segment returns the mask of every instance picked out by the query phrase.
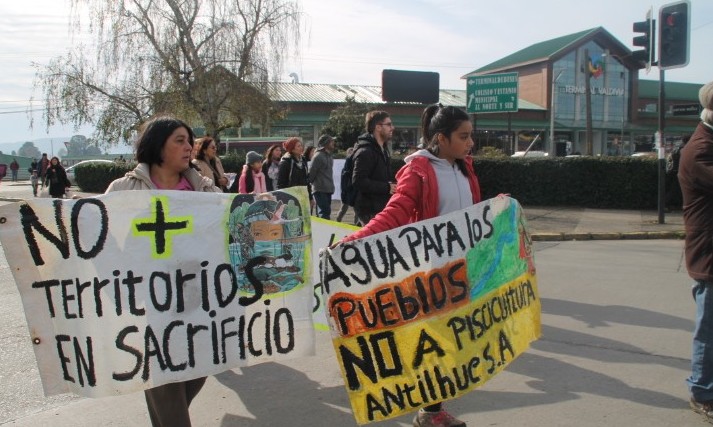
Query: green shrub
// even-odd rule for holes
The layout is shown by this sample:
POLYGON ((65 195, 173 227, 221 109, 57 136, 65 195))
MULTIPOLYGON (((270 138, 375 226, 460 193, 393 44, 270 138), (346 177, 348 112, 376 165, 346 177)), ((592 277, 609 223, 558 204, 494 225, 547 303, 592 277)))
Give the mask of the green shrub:
MULTIPOLYGON (((653 158, 609 157, 541 158, 534 159, 475 157, 474 166, 479 179, 483 198, 487 199, 502 193, 509 194, 526 206, 574 206, 595 208, 636 209, 655 209, 657 205, 658 189, 658 160, 653 158)), ((124 176, 126 172, 134 168, 136 164, 96 164, 83 165, 74 172, 79 189, 86 192, 103 193, 113 180, 124 176)), ((245 159, 245 153, 232 152, 221 159, 226 172, 241 172, 245 159)), ((404 164, 402 159, 392 158, 391 165, 393 176, 404 164)))
POLYGON ((245 162, 247 152, 243 150, 232 150, 226 155, 221 157, 221 162, 226 173, 230 172, 239 174, 242 172, 242 168, 245 162))
MULTIPOLYGON (((490 198, 502 193, 509 194, 525 206, 574 206, 596 208, 641 209, 653 209, 657 207, 658 187, 658 159, 646 158, 615 157, 538 158, 526 159, 520 158, 474 157, 474 165, 484 199, 490 198)), ((393 174, 405 163, 400 159, 392 159, 391 165, 393 174)))
POLYGON ((489 198, 501 193, 508 193, 524 205, 537 206, 575 206, 597 208, 648 209, 656 207, 658 190, 657 183, 658 165, 656 159, 645 159, 625 157, 579 157, 575 158, 499 159, 476 158, 474 163, 484 198, 489 198))
POLYGON ((96 193, 104 193, 106 189, 112 181, 125 175, 129 171, 133 169, 136 165, 135 163, 89 163, 75 168, 75 180, 80 190, 85 192, 96 193))

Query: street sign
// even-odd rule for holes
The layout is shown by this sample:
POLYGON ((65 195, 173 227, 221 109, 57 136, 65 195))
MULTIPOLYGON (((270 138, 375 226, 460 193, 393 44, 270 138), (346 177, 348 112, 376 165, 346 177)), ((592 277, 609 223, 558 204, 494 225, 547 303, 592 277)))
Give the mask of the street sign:
POLYGON ((467 113, 491 113, 514 112, 518 112, 518 72, 508 73, 493 74, 478 76, 472 76, 467 78, 467 113))
POLYGON ((672 116, 696 116, 700 114, 701 110, 701 105, 697 103, 690 104, 680 104, 672 105, 672 116))

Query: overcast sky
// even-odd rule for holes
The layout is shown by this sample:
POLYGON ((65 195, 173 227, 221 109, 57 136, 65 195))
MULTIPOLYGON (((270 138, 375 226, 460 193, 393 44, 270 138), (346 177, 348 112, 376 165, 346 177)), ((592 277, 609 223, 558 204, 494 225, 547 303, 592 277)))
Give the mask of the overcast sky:
MULTIPOLYGON (((297 73, 300 82, 380 85, 381 72, 384 68, 439 72, 442 89, 466 89, 461 76, 534 43, 583 30, 601 26, 632 50, 632 23, 643 19, 651 6, 656 16, 660 7, 673 1, 629 0, 565 1, 557 0, 389 0, 301 0, 306 27, 300 57, 289 61, 278 81, 290 81, 289 73, 297 73)), ((39 112, 32 113, 36 124, 30 130, 27 110, 40 110, 39 103, 30 107, 29 100, 33 95, 37 98, 42 94, 33 91, 34 69, 32 63, 47 64, 52 57, 63 53, 73 44, 69 28, 69 3, 65 0, 28 0, 18 2, 4 1, 0 3, 0 51, 3 75, 0 81, 0 143, 22 141, 48 137, 64 137, 77 133, 90 134, 90 126, 75 132, 72 128, 53 127, 46 130, 39 112)), ((688 67, 666 71, 666 81, 705 83, 713 79, 713 60, 708 43, 713 43, 713 0, 692 0, 691 60, 688 67)), ((647 75, 641 70, 640 78, 658 80, 658 68, 647 75)))

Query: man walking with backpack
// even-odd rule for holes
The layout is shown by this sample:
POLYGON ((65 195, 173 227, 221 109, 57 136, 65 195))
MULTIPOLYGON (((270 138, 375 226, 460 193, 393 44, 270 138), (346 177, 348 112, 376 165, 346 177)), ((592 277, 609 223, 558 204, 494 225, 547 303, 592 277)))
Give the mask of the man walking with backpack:
POLYGON ((358 224, 364 226, 379 212, 385 207, 390 197, 395 192, 396 184, 391 182, 392 176, 390 161, 390 156, 387 146, 393 135, 394 127, 391 119, 388 113, 384 111, 369 111, 365 117, 365 126, 367 132, 359 137, 353 157, 353 164, 352 183, 356 192, 356 197, 354 203, 354 208, 358 224))

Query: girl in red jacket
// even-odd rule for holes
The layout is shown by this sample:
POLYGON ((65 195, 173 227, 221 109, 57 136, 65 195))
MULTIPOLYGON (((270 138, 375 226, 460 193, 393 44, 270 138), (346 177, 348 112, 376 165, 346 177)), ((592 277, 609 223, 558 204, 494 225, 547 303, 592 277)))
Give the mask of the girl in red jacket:
MULTIPOLYGON (((474 144, 472 137, 473 127, 467 114, 456 107, 445 107, 438 104, 426 107, 421 118, 421 128, 425 147, 405 158, 406 164, 397 174, 397 186, 386 207, 378 214, 362 229, 343 239, 344 242, 353 240, 395 228, 410 223, 432 218, 465 208, 481 201, 480 187, 473 166, 473 162, 469 154, 474 144)), ((413 422, 416 427, 464 427, 467 425, 443 410, 442 404, 438 403, 420 409, 413 422)))

